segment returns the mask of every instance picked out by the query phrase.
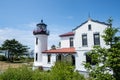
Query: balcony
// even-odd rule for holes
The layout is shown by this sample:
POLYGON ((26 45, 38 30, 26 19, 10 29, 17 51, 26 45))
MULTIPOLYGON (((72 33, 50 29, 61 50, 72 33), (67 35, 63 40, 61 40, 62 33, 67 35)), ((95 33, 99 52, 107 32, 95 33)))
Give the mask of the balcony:
POLYGON ((49 31, 45 30, 47 31, 43 31, 42 29, 36 29, 38 30, 34 30, 33 33, 35 35, 42 34, 49 35, 49 31))

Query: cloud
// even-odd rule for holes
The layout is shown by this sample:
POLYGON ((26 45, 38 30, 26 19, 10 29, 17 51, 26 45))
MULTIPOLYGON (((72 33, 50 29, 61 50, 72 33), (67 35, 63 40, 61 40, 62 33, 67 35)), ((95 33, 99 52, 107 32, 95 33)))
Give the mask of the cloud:
MULTIPOLYGON (((33 29, 37 28, 36 27, 36 23, 38 22, 31 22, 33 23, 26 24, 22 24, 16 27, 8 27, 0 28, 0 44, 1 44, 7 39, 15 39, 17 40, 24 45, 26 45, 32 49, 34 49, 34 40, 35 38, 33 34, 32 33, 33 29), (22 29, 21 27, 22 25, 22 29)), ((53 44, 57 46, 58 46, 58 45, 60 41, 59 35, 65 33, 69 30, 68 27, 60 26, 62 25, 50 24, 52 25, 48 25, 48 27, 47 27, 50 32, 50 34, 48 38, 48 49, 50 49, 53 44)))
MULTIPOLYGON (((26 24, 24 25, 28 27, 28 28, 30 27, 32 28, 27 30, 25 29, 10 28, 8 27, 2 28, 0 30, 0 45, 4 43, 3 42, 7 39, 16 39, 17 40, 24 45, 26 45, 32 49, 34 49, 34 40, 35 38, 33 34, 32 35, 33 27, 35 28, 35 25, 34 27, 35 24, 32 25, 28 24, 29 25, 31 26, 27 26, 27 24, 26 24)), ((51 46, 52 45, 55 44, 53 45, 58 45, 59 41, 60 40, 58 34, 59 36, 60 32, 59 29, 52 29, 54 28, 50 29, 50 31, 51 31, 49 36, 48 39, 48 46, 49 50, 51 46)))
POLYGON ((26 46, 33 48, 34 40, 34 38, 32 34, 32 31, 29 30, 25 31, 27 30, 22 30, 11 28, 4 28, 0 29, 0 44, 1 44, 7 39, 16 39, 17 40, 24 45, 28 45, 26 46))

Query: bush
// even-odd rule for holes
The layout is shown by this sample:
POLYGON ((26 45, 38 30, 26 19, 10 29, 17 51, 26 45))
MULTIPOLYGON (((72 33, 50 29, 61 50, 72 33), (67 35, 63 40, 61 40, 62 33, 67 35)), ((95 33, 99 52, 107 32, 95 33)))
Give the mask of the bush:
POLYGON ((1 55, 0 56, 0 61, 6 61, 7 59, 5 56, 1 55))
POLYGON ((52 67, 51 72, 52 80, 85 80, 84 76, 80 74, 79 73, 74 71, 74 66, 73 66, 68 62, 56 62, 55 66, 52 67))
POLYGON ((28 69, 27 67, 23 66, 24 67, 16 68, 10 68, 6 71, 4 72, 0 75, 0 79, 5 80, 32 80, 32 70, 28 69))
POLYGON ((1 74, 0 75, 0 80, 85 80, 84 76, 75 71, 74 72, 74 68, 70 63, 66 62, 57 62, 52 68, 50 71, 45 71, 39 70, 39 69, 34 71, 30 70, 27 66, 25 66, 18 68, 10 68, 1 74))
POLYGON ((32 77, 32 80, 53 80, 49 77, 51 77, 51 74, 49 72, 37 70, 35 71, 34 72, 34 73, 32 77))

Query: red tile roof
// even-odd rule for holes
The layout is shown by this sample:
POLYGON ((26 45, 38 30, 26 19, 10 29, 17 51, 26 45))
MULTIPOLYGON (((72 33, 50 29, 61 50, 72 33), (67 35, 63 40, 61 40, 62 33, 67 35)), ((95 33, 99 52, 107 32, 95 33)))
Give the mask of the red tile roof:
POLYGON ((73 32, 69 32, 67 33, 61 34, 60 37, 72 36, 74 36, 74 33, 73 32))
POLYGON ((48 53, 53 54, 51 53, 58 54, 64 54, 62 53, 67 54, 75 54, 76 52, 75 53, 75 48, 62 48, 58 49, 52 49, 44 51, 42 52, 44 53, 48 53))

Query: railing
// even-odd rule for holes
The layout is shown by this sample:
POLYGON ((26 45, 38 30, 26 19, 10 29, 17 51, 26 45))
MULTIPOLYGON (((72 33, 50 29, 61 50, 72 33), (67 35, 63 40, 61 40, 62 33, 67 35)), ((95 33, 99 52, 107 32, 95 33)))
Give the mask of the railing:
POLYGON ((40 29, 38 30, 34 30, 33 33, 35 35, 40 34, 44 34, 49 35, 49 31, 45 30, 47 31, 44 31, 40 29))

